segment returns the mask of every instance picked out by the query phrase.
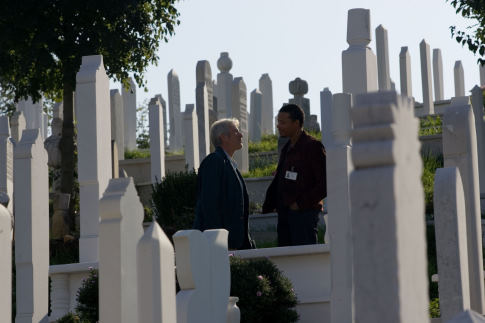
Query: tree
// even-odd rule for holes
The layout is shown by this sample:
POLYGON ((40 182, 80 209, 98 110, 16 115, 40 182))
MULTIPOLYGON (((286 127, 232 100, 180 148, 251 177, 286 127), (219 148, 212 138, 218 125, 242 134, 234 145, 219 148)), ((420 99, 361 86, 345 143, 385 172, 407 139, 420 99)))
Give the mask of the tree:
POLYGON ((461 14, 464 18, 469 19, 476 20, 476 22, 467 27, 467 31, 458 30, 455 25, 450 27, 451 34, 456 40, 459 43, 463 46, 467 45, 468 49, 476 55, 477 51, 479 55, 478 62, 483 65, 485 62, 484 56, 485 52, 485 1, 481 0, 446 0, 455 8, 457 14, 461 14))
POLYGON ((81 63, 82 56, 97 54, 103 55, 103 59, 108 76, 122 82, 128 88, 128 75, 133 72, 133 77, 139 86, 146 85, 143 76, 149 64, 156 64, 158 60, 157 51, 162 40, 167 42, 169 36, 173 35, 175 25, 179 24, 178 18, 179 14, 174 6, 175 0, 27 0, 23 1, 6 1, 0 12, 0 77, 2 89, 13 94, 16 101, 30 95, 35 102, 43 95, 63 101, 63 124, 60 145, 62 165, 61 176, 61 192, 70 194, 73 186, 74 151, 73 99, 76 83, 75 77, 81 63))

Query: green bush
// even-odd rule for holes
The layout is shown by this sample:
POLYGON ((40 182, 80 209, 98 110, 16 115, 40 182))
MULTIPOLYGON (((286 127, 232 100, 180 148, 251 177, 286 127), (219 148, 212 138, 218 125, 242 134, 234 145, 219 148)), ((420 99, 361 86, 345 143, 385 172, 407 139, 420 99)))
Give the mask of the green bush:
POLYGON ((435 156, 430 153, 426 153, 422 155, 423 165, 423 172, 421 178, 425 195, 426 214, 434 214, 433 203, 434 179, 435 174, 437 168, 443 168, 443 155, 435 156))
POLYGON ((231 271, 231 295, 239 297, 238 306, 241 312, 241 323, 265 323, 269 322, 288 323, 297 322, 299 317, 295 309, 297 302, 297 298, 292 287, 291 283, 270 260, 264 258, 258 259, 243 259, 236 257, 230 257, 231 271))
POLYGON ((99 318, 99 303, 98 270, 90 268, 88 278, 84 279, 81 286, 78 291, 76 300, 78 304, 76 308, 76 311, 83 323, 94 323, 98 322, 99 318))
POLYGON ((441 316, 440 311, 439 299, 437 298, 435 298, 430 301, 429 310, 430 317, 434 318, 438 318, 441 316))
POLYGON ((439 115, 433 116, 429 116, 429 115, 425 117, 427 118, 420 118, 420 121, 419 136, 425 136, 430 135, 441 134, 442 132, 442 120, 440 116, 439 115))
POLYGON ((153 210, 158 222, 169 238, 176 232, 183 229, 189 229, 193 227, 195 214, 197 175, 194 170, 186 171, 182 172, 169 172, 162 180, 153 186, 152 200, 154 208, 153 210))

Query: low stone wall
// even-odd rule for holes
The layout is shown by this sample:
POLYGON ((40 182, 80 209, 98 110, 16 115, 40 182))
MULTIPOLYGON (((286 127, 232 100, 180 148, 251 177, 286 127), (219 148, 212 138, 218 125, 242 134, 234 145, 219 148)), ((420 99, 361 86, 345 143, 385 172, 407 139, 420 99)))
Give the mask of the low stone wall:
MULTIPOLYGON (((298 297, 297 311, 300 316, 299 323, 321 322, 330 322, 330 247, 326 244, 298 246, 234 251, 229 251, 235 256, 248 259, 263 258, 268 258, 289 278, 298 297)), ((76 294, 84 278, 88 277, 90 268, 98 268, 98 262, 82 263, 50 266, 49 273, 52 283, 52 291, 51 296, 52 312, 48 322, 53 322, 68 312, 74 310, 76 306, 76 294)))
POLYGON ((330 247, 326 244, 318 244, 316 245, 310 245, 247 250, 233 251, 234 256, 248 259, 263 258, 268 258, 278 267, 291 282, 298 298, 298 304, 296 309, 300 317, 299 323, 330 322, 330 299, 331 287, 330 264, 330 247))

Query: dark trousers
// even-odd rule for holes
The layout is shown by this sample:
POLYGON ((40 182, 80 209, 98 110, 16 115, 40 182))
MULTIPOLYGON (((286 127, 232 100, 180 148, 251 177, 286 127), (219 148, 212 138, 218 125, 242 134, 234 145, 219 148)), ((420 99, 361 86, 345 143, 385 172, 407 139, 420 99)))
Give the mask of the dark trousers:
POLYGON ((317 227, 319 210, 293 211, 295 210, 285 209, 278 210, 278 222, 277 226, 278 242, 278 246, 290 246, 310 244, 317 244, 317 227))

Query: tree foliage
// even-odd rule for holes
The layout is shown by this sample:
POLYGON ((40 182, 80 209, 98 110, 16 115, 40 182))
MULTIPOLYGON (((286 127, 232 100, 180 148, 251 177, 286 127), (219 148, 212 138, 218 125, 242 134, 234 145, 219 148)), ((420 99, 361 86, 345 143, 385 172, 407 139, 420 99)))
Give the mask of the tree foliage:
POLYGON ((82 56, 98 54, 102 54, 107 73, 110 77, 120 81, 126 81, 131 71, 138 85, 144 85, 143 75, 149 64, 158 62, 157 50, 161 41, 168 41, 168 36, 173 34, 175 25, 179 23, 177 10, 173 5, 176 0, 113 1, 109 0, 27 0, 25 1, 7 1, 0 12, 0 76, 3 86, 13 91, 16 99, 30 96, 36 101, 44 94, 55 94, 58 98, 62 97, 62 92, 65 82, 75 87, 75 77, 81 63, 82 56))
POLYGON ((483 65, 485 62, 484 56, 485 52, 485 1, 481 0, 447 0, 455 9, 457 14, 459 14, 467 19, 474 20, 474 22, 467 27, 465 31, 461 30, 458 30, 456 26, 451 26, 450 28, 451 34, 456 40, 459 43, 463 46, 467 46, 469 50, 475 54, 479 54, 478 62, 483 65))

